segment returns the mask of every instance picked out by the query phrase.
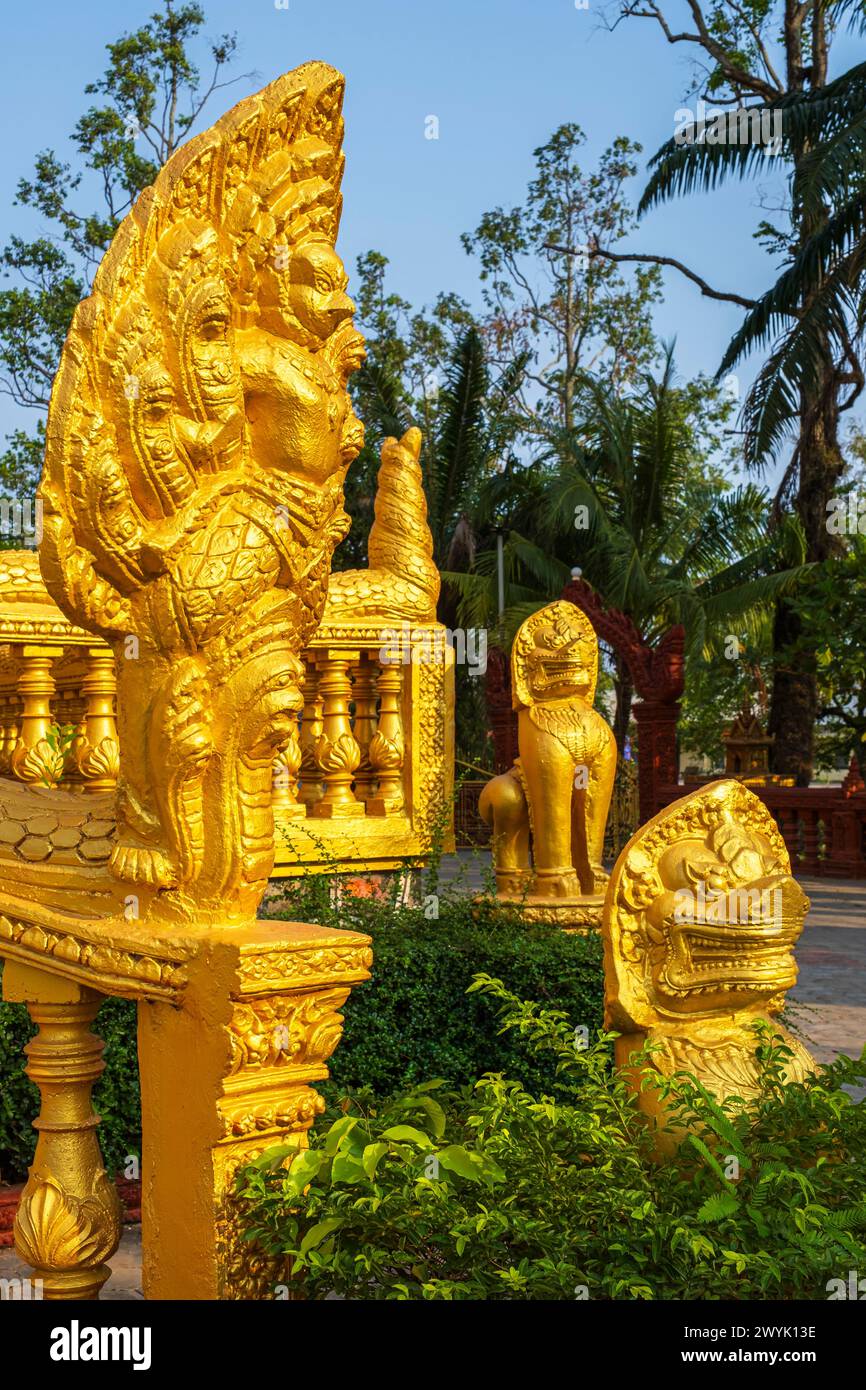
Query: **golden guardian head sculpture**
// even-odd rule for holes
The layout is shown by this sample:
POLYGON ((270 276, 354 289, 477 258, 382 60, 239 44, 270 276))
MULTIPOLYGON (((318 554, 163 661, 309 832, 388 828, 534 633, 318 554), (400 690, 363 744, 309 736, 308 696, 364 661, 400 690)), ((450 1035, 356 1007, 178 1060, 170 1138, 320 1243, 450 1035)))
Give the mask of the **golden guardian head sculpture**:
MULTIPOLYGON (((793 952, 810 903, 791 873, 789 855, 774 820, 759 798, 738 782, 723 779, 674 802, 640 829, 622 852, 609 882, 604 919, 606 1026, 618 1030, 617 1061, 621 1066, 647 1039, 656 1044, 652 1065, 666 1078, 682 1070, 694 1074, 719 1098, 735 1095, 748 1099, 757 1089, 755 1021, 769 1021, 780 1012, 798 974, 793 952)), ((789 1079, 802 1079, 815 1065, 805 1048, 776 1021, 773 1027, 792 1052, 787 1068, 789 1079)), ((640 1103, 652 1112, 653 1093, 645 1092, 640 1103)))
POLYGON ((298 653, 322 616, 333 549, 349 527, 343 507, 343 479, 364 438, 345 388, 364 355, 335 242, 341 207, 343 77, 323 63, 310 63, 277 80, 176 152, 121 225, 96 276, 92 294, 76 310, 52 396, 42 494, 44 526, 41 561, 47 589, 69 619, 108 640, 117 657, 121 761, 113 874, 143 898, 142 916, 164 920, 244 920, 253 916, 272 863, 271 770, 301 707, 298 653))
POLYGON ((611 728, 593 707, 598 667, 598 649, 595 631, 586 615, 572 603, 556 600, 524 621, 514 640, 511 659, 513 704, 518 713, 519 758, 511 770, 492 780, 483 790, 478 809, 494 828, 494 857, 499 897, 523 900, 525 913, 532 919, 558 921, 573 929, 599 925, 606 874, 602 866, 604 833, 616 769, 616 742, 611 728))

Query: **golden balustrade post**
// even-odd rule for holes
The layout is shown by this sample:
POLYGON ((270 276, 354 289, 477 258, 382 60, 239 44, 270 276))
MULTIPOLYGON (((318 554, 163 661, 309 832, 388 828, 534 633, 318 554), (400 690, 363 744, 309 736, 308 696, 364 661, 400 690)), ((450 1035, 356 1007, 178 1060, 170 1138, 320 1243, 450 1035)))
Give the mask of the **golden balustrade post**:
POLYGON ((24 1002, 39 1031, 24 1050, 28 1059, 25 1073, 40 1088, 41 1110, 34 1124, 39 1136, 34 1158, 16 1215, 14 1231, 16 1251, 42 1282, 43 1298, 59 1300, 94 1300, 110 1273, 108 1262, 120 1242, 122 1212, 117 1192, 104 1167, 96 1132, 99 1121, 91 1106, 91 1088, 104 1069, 102 1041, 89 1030, 103 997, 97 991, 15 960, 6 960, 3 976, 3 998, 8 1002, 24 1002))
POLYGON ((85 791, 95 793, 113 790, 116 785, 119 768, 119 746, 114 706, 116 690, 115 658, 108 647, 87 648, 87 671, 80 690, 85 702, 82 733, 80 738, 76 740, 75 763, 85 783, 85 791))
POLYGON ((5 775, 10 769, 11 754, 17 734, 13 736, 13 731, 15 727, 13 710, 12 697, 8 696, 0 696, 0 775, 5 775))
POLYGON ((299 801, 309 810, 322 798, 323 792, 322 774, 317 761, 316 745, 322 733, 322 698, 318 688, 318 674, 313 663, 306 665, 301 687, 304 702, 299 739, 301 753, 299 801))
POLYGON ((377 703, 376 670, 367 653, 362 653, 360 664, 355 668, 352 692, 355 710, 353 724, 353 733, 360 750, 361 758, 355 775, 355 796, 358 801, 367 802, 375 795, 375 773, 369 759, 369 745, 376 732, 377 726, 376 709, 377 703))
POLYGON ((328 1076, 327 1060, 338 1043, 343 1021, 340 1011, 352 986, 368 978, 372 957, 368 938, 355 933, 294 923, 259 922, 249 927, 189 938, 188 980, 182 1007, 158 1001, 140 1003, 138 1036, 143 1116, 142 1220, 143 1234, 142 1288, 147 1299, 241 1299, 273 1297, 275 1284, 286 1281, 286 1259, 270 1256, 244 1240, 233 1189, 237 1170, 276 1143, 306 1143, 306 1132, 326 1105, 311 1084, 328 1076))
POLYGON ((64 757, 62 749, 52 746, 48 739, 48 733, 53 721, 51 703, 55 693, 55 684, 51 670, 52 664, 59 654, 57 647, 24 645, 20 649, 21 665, 18 678, 18 690, 23 703, 20 725, 20 733, 11 757, 11 771, 21 781, 40 784, 51 787, 56 785, 63 773, 64 757))
POLYGON ((405 753, 405 742, 402 722, 401 699, 403 684, 403 667, 396 663, 383 663, 380 667, 378 678, 380 709, 377 729, 370 742, 368 755, 373 772, 378 778, 378 791, 367 803, 367 813, 384 817, 402 811, 404 802, 402 776, 405 753))
POLYGON ((300 745, 298 728, 296 724, 290 732, 286 746, 273 762, 273 809, 283 818, 303 818, 306 814, 306 808, 298 799, 298 776, 302 762, 302 753, 300 745))
POLYGON ((352 687, 349 671, 360 660, 360 652, 331 649, 318 654, 319 676, 319 690, 323 699, 323 728, 315 747, 317 762, 322 773, 325 787, 323 796, 312 809, 312 816, 326 818, 344 817, 358 814, 359 805, 352 790, 354 774, 360 762, 361 751, 352 731, 349 709, 352 687))

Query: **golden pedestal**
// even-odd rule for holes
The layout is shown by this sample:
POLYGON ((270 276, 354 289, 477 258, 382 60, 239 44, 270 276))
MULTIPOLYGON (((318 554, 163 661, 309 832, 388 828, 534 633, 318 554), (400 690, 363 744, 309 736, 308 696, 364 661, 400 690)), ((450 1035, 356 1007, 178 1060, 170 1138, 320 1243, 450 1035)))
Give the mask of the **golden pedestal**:
POLYGON ((100 1042, 89 1028, 105 993, 138 1000, 143 1140, 142 1203, 144 1296, 197 1299, 267 1297, 281 1272, 240 1239, 233 1205, 235 1170, 273 1144, 303 1138, 324 1104, 312 1084, 327 1077, 326 1063, 340 1037, 343 1006, 352 986, 369 978, 370 939, 358 933, 280 921, 161 934, 122 917, 97 921, 20 903, 26 918, 1 918, 5 1000, 25 1003, 41 1031, 28 1047, 28 1074, 40 1088, 39 1143, 16 1223, 16 1249, 43 1281, 46 1298, 76 1299, 97 1297, 121 1233, 116 1191, 102 1165, 89 1091, 102 1070, 100 1042))

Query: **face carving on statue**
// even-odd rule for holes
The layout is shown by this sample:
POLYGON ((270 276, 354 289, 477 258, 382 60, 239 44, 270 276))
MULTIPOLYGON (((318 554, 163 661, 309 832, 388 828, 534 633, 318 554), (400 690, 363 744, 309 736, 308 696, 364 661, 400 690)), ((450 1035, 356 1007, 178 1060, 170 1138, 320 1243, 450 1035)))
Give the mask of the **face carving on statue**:
POLYGON ((659 815, 643 832, 643 843, 633 843, 622 864, 611 938, 619 963, 621 998, 631 1000, 628 1010, 640 1025, 660 1019, 697 1018, 762 1009, 774 1012, 783 993, 797 981, 794 951, 810 903, 790 872, 785 852, 769 813, 738 784, 719 782, 659 815), (664 834, 666 819, 672 832, 664 834))
POLYGON ((585 636, 580 630, 573 629, 565 622, 543 624, 536 630, 534 645, 527 657, 530 690, 534 699, 540 701, 559 699, 585 699, 590 688, 591 674, 587 659, 585 636))
POLYGON ((292 251, 279 241, 260 277, 261 326, 274 333, 315 349, 325 343, 345 321, 351 319, 355 309, 354 303, 346 293, 348 278, 340 257, 328 241, 311 239, 292 251))

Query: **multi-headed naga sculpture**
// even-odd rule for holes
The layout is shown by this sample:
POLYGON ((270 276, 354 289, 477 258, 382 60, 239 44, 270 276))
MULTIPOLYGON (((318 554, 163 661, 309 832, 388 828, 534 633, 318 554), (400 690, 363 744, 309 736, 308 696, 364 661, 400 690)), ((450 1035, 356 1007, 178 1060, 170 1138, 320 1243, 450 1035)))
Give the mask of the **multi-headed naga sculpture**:
POLYGON ((121 823, 111 869, 152 918, 250 917, 267 878, 272 847, 271 770, 301 706, 298 653, 323 614, 332 550, 348 529, 342 490, 345 471, 364 441, 345 386, 364 354, 335 241, 340 212, 342 80, 331 69, 312 63, 247 100, 176 154, 124 222, 73 322, 51 404, 42 497, 44 508, 43 572, 50 593, 69 618, 108 641, 117 656, 121 762, 118 803, 121 823))
POLYGON ((569 603, 558 600, 526 619, 516 635, 511 655, 513 704, 518 713, 519 757, 511 771, 490 780, 479 800, 480 815, 494 826, 493 850, 498 893, 501 898, 523 900, 524 912, 536 919, 556 920, 567 926, 598 925, 607 875, 602 866, 604 833, 616 769, 616 743, 612 730, 593 707, 598 667, 598 645, 593 627, 581 610, 569 603))
MULTIPOLYGON (((338 818, 361 751, 367 760, 364 814, 373 825, 397 820, 402 801, 403 673, 379 671, 377 719, 373 663, 384 621, 408 617, 434 628, 438 584, 421 491, 418 431, 384 445, 369 570, 343 576, 327 595, 332 551, 347 529, 342 481, 364 438, 346 388, 364 353, 334 242, 340 213, 342 77, 314 62, 280 78, 177 151, 122 224, 71 327, 52 397, 43 483, 42 571, 82 678, 88 713, 73 749, 59 751, 50 739, 53 648, 36 645, 58 627, 27 563, 13 659, 23 663, 21 731, 10 755, 19 780, 0 795, 0 839, 7 848, 0 897, 4 999, 26 1004, 40 1031, 28 1049, 28 1072, 43 1094, 37 1151, 16 1217, 16 1245, 54 1299, 96 1296, 121 1230, 117 1194, 102 1165, 89 1093, 101 1070, 101 1044, 88 1028, 107 993, 137 999, 142 1092, 144 1288, 150 1298, 268 1296, 280 1271, 241 1239, 233 1203, 235 1170, 275 1141, 300 1142, 324 1103, 312 1088, 340 1036, 342 1003, 370 971, 369 939, 357 933, 255 917, 274 858, 273 766, 284 755, 289 774, 297 773, 304 648, 328 606, 316 670, 325 713, 311 722, 324 809, 338 818), (87 796, 54 785, 68 757, 87 780, 87 796), (347 714, 352 689, 368 735, 362 750, 347 714), (111 736, 112 663, 117 666, 119 738, 111 736)), ((413 813, 441 796, 448 745, 440 723, 435 778, 412 780, 413 813)), ((425 688, 450 709, 444 664, 425 688)))
MULTIPOLYGON (((656 1044, 651 1064, 664 1077, 688 1071, 718 1097, 751 1097, 757 1092, 756 1021, 773 1021, 773 1030, 791 1051, 786 1067, 788 1079, 799 1080, 815 1067, 809 1052, 775 1019, 798 975, 793 951, 810 903, 791 873, 788 853, 772 816, 758 798, 738 782, 723 779, 687 796, 660 812, 636 833, 619 857, 608 886, 604 918, 606 1026, 621 1032, 615 1047, 617 1064, 628 1068, 631 1056, 648 1041, 656 1044)), ((640 1091, 641 1108, 662 1123, 665 1112, 653 1088, 640 1091)), ((660 1148, 671 1147, 671 1136, 660 1136, 660 1148)))

